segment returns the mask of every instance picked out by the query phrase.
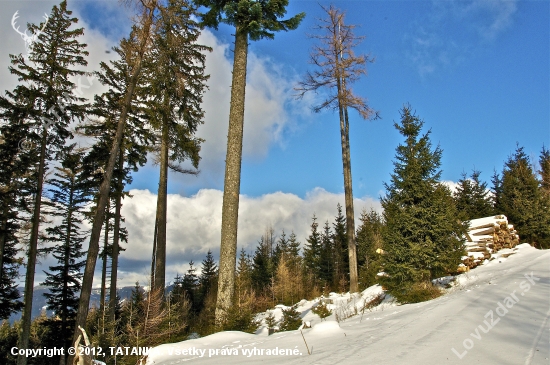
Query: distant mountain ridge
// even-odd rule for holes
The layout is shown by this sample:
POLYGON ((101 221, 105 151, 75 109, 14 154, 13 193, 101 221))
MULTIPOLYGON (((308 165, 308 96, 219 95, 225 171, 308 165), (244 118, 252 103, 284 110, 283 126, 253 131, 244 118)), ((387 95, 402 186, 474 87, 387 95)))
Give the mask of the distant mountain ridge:
MULTIPOLYGON (((49 288, 45 286, 35 286, 34 288, 32 310, 32 319, 38 317, 44 310, 48 316, 53 315, 53 311, 47 310, 46 309, 47 304, 46 301, 45 293, 49 293, 49 288)), ((100 297, 100 289, 93 289, 90 300, 90 308, 94 307, 99 307, 100 297)), ((121 287, 123 288, 118 289, 118 294, 121 299, 126 299, 131 297, 131 293, 134 288, 133 286, 121 287)), ((23 313, 19 312, 11 315, 9 321, 11 324, 15 321, 20 319, 22 314, 23 313)), ((19 287, 20 294, 24 292, 24 287, 19 287)), ((108 290, 107 292, 107 298, 108 296, 108 290)), ((23 297, 23 294, 20 295, 23 297)))

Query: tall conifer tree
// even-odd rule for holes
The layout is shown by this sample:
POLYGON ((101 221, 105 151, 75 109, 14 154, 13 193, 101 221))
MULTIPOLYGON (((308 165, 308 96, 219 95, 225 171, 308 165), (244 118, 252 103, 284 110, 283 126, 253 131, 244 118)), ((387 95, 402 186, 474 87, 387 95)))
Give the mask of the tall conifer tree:
POLYGON ((386 226, 383 232, 384 256, 384 272, 383 283, 392 295, 400 301, 416 301, 414 290, 425 290, 429 295, 431 285, 430 280, 456 271, 464 251, 461 239, 465 233, 465 227, 457 218, 456 212, 449 189, 439 182, 442 150, 438 147, 432 149, 429 132, 421 136, 422 122, 411 110, 411 106, 404 106, 401 112, 401 123, 394 125, 405 139, 405 143, 397 146, 393 172, 390 184, 385 184, 387 192, 382 201, 386 226))
POLYGON ((71 344, 73 323, 75 317, 82 274, 81 270, 84 265, 82 244, 88 236, 82 231, 83 216, 85 206, 90 200, 90 190, 89 183, 83 179, 83 169, 82 165, 83 153, 74 149, 74 144, 64 154, 62 167, 56 167, 55 177, 48 181, 53 188, 48 190, 52 193, 51 199, 48 203, 48 212, 51 216, 60 217, 62 221, 57 225, 46 229, 48 242, 53 243, 52 251, 57 264, 49 267, 44 284, 49 287, 51 292, 44 294, 47 299, 48 309, 52 310, 60 318, 59 335, 60 343, 66 351, 71 344))
POLYGON ((525 152, 523 147, 517 146, 516 151, 506 162, 502 173, 498 207, 502 214, 506 215, 517 230, 522 241, 526 241, 538 247, 548 247, 550 242, 550 214, 548 211, 539 181, 530 162, 529 158, 525 152))
MULTIPOLYGON (((27 137, 29 142, 35 146, 38 157, 35 179, 34 200, 25 285, 25 305, 22 318, 22 330, 19 344, 19 348, 28 348, 31 322, 32 304, 34 279, 44 183, 44 179, 48 163, 63 151, 66 139, 73 137, 68 128, 70 122, 83 119, 86 113, 86 107, 83 103, 84 99, 76 96, 75 92, 76 86, 73 77, 81 77, 86 73, 79 68, 88 65, 84 57, 88 54, 85 50, 86 45, 78 41, 83 32, 83 28, 73 28, 79 19, 71 17, 72 12, 67 9, 67 1, 62 1, 58 6, 54 6, 48 20, 40 27, 31 23, 29 28, 31 33, 39 35, 34 43, 28 60, 20 56, 13 56, 10 70, 22 82, 13 93, 6 93, 7 99, 15 100, 21 97, 26 98, 30 101, 23 117, 31 128, 27 137)), ((27 364, 27 358, 21 355, 18 359, 18 365, 27 364)))
POLYGON ((166 256, 167 193, 168 168, 181 173, 198 173, 180 168, 178 164, 186 160, 190 160, 194 168, 198 168, 201 139, 195 137, 196 128, 203 123, 204 113, 201 106, 208 76, 204 74, 205 66, 205 52, 211 48, 196 43, 201 32, 196 20, 196 7, 187 0, 170 0, 164 5, 159 7, 159 25, 153 38, 153 45, 144 65, 144 74, 147 86, 144 90, 147 116, 151 125, 157 130, 159 135, 157 148, 160 169, 154 237, 153 242, 152 289, 164 291, 165 283, 166 256))
POLYGON ((243 133, 245 102, 246 70, 247 66, 248 44, 249 39, 256 41, 264 38, 273 39, 276 32, 296 29, 306 14, 302 13, 286 20, 278 20, 285 15, 289 0, 195 0, 195 3, 208 9, 201 17, 204 25, 217 29, 220 22, 235 26, 235 40, 228 136, 222 216, 220 259, 220 271, 216 311, 216 323, 218 327, 222 326, 226 319, 227 312, 233 303, 234 281, 237 251, 237 237, 243 133))

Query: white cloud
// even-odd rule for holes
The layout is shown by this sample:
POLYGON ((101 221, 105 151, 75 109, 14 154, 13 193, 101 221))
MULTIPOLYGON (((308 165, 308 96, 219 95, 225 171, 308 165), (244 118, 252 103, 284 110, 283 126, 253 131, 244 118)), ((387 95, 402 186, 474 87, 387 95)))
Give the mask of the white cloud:
POLYGON ((460 185, 458 182, 451 181, 449 180, 444 180, 446 181, 441 181, 441 183, 449 188, 452 193, 455 193, 460 185))
MULTIPOLYGON (((243 247, 249 252, 253 252, 259 239, 267 226, 272 226, 278 236, 283 228, 288 235, 293 230, 302 244, 309 234, 312 215, 315 213, 321 225, 327 220, 332 224, 336 215, 336 203, 343 204, 344 198, 343 194, 334 194, 317 187, 303 199, 293 194, 276 192, 257 197, 241 195, 239 210, 238 251, 243 247)), ((167 247, 167 280, 171 280, 177 273, 182 274, 188 267, 189 260, 193 260, 198 267, 210 248, 215 258, 219 258, 219 251, 221 231, 221 212, 223 191, 205 188, 190 198, 170 193, 168 197, 167 247)), ((129 234, 129 241, 126 252, 121 253, 121 264, 133 269, 120 272, 120 286, 132 285, 136 280, 143 282, 147 277, 151 259, 154 223, 156 208, 156 195, 146 190, 132 190, 133 199, 124 199, 122 211, 129 234)), ((361 210, 373 208, 381 212, 380 203, 374 199, 365 197, 354 199, 357 225, 361 210)))

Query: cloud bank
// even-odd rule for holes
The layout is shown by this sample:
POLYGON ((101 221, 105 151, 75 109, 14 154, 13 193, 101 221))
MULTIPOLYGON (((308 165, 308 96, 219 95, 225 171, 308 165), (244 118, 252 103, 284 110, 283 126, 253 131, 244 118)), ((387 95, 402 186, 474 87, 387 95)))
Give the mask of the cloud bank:
MULTIPOLYGON (((258 197, 241 196, 239 210, 238 251, 244 248, 247 252, 252 253, 266 228, 271 226, 278 237, 284 229, 288 236, 293 230, 299 241, 303 244, 310 231, 311 219, 314 213, 321 225, 328 220, 331 225, 337 213, 337 203, 343 204, 345 195, 330 193, 321 188, 316 188, 303 199, 293 194, 278 192, 271 193, 258 197)), ((214 256, 218 260, 221 231, 221 213, 223 192, 215 189, 202 189, 196 194, 189 197, 173 194, 168 195, 167 250, 167 280, 171 280, 177 273, 182 274, 188 269, 191 259, 198 267, 210 248, 214 256)), ((133 285, 137 279, 142 283, 149 276, 152 249, 154 222, 157 196, 147 190, 131 190, 132 199, 124 199, 122 211, 129 234, 129 240, 125 252, 121 253, 119 276, 121 286, 133 285)), ((361 210, 370 208, 381 211, 379 201, 368 197, 354 199, 357 226, 361 210)))

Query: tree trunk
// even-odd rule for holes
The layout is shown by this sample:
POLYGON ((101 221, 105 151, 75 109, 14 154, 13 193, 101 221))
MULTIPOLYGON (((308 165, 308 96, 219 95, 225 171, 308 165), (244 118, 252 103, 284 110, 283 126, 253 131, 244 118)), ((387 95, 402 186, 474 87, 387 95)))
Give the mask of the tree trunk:
MULTIPOLYGON (((30 328, 31 324, 34 282, 38 239, 40 218, 41 202, 44 179, 45 167, 45 159, 47 139, 47 130, 44 128, 42 136, 37 186, 32 223, 32 227, 30 239, 27 266, 24 295, 24 307, 21 324, 21 334, 18 347, 21 349, 25 349, 29 348, 30 328)), ((23 356, 18 356, 17 361, 17 365, 27 365, 27 357, 23 356)))
POLYGON ((344 94, 346 90, 345 79, 342 78, 338 54, 336 57, 337 87, 338 92, 339 112, 341 138, 342 156, 344 180, 346 219, 346 232, 348 247, 349 263, 350 285, 350 293, 358 292, 358 279, 355 234, 353 201, 351 167, 349 140, 349 123, 347 107, 344 94))
POLYGON ((160 291, 161 298, 164 296, 166 260, 166 235, 167 213, 167 190, 168 168, 168 156, 169 144, 168 121, 163 117, 160 157, 160 172, 157 202, 155 238, 154 266, 154 281, 151 282, 152 288, 151 292, 160 291))
MULTIPOLYGON (((122 178, 122 174, 120 175, 116 190, 116 198, 114 230, 112 253, 111 275, 110 280, 109 309, 109 321, 114 324, 115 318, 115 310, 117 303, 117 275, 118 265, 119 245, 120 235, 121 205, 123 185, 122 178)), ((124 164, 124 152, 122 147, 119 154, 119 170, 122 171, 124 164)))
MULTIPOLYGON (((94 275, 95 267, 99 250, 99 240, 104 217, 105 209, 108 200, 111 181, 114 168, 119 151, 128 114, 136 85, 141 71, 142 61, 149 38, 150 29, 153 21, 154 10, 157 2, 153 1, 145 16, 142 34, 141 33, 140 45, 135 60, 134 68, 131 76, 121 112, 114 141, 112 146, 108 163, 105 169, 104 177, 99 192, 99 198, 93 222, 85 269, 83 277, 81 293, 75 324, 74 338, 72 343, 76 343, 78 326, 85 328, 94 275)), ((68 360, 68 364, 72 364, 74 356, 70 356, 68 360)))
POLYGON ((345 106, 344 111, 344 128, 342 131, 342 122, 341 124, 342 152, 344 175, 345 203, 346 209, 346 232, 348 244, 349 265, 350 283, 350 293, 358 292, 358 281, 357 260, 355 236, 354 215, 352 185, 351 164, 349 138, 349 122, 347 109, 345 106))
MULTIPOLYGON (((7 232, 8 208, 8 204, 4 204, 1 224, 0 229, 0 281, 2 280, 3 276, 3 261, 5 245, 6 241, 7 232)), ((9 194, 8 192, 6 195, 9 194)))
MULTIPOLYGON (((64 270, 63 274, 64 278, 62 293, 63 302, 67 303, 68 291, 68 283, 69 271, 71 248, 71 239, 72 217, 72 211, 70 208, 68 211, 65 245, 64 266, 64 270)), ((61 315, 61 319, 62 337, 64 342, 63 346, 66 352, 71 343, 67 343, 67 310, 66 305, 62 310, 61 315)), ((73 207, 74 190, 71 189, 69 201, 69 207, 73 207)), ((60 357, 59 365, 65 365, 65 359, 64 352, 60 357)))
POLYGON ((103 333, 104 331, 105 318, 106 286, 107 262, 108 258, 109 234, 109 214, 110 204, 107 204, 106 210, 107 210, 105 221, 104 238, 104 244, 102 262, 102 273, 101 277, 100 298, 100 303, 101 327, 100 332, 103 333))
POLYGON ((228 310, 232 304, 234 289, 234 280, 236 261, 237 235, 241 165, 244 115, 248 38, 248 33, 237 25, 235 36, 234 63, 233 67, 231 97, 227 149, 222 214, 222 222, 220 256, 218 291, 215 318, 216 317, 216 326, 220 326, 225 322, 228 310))

